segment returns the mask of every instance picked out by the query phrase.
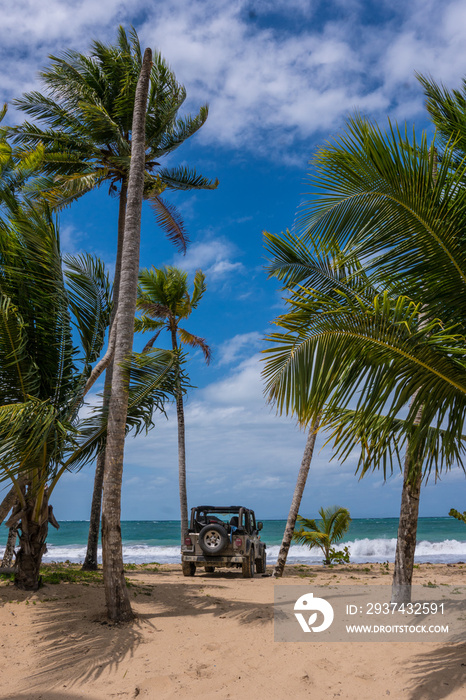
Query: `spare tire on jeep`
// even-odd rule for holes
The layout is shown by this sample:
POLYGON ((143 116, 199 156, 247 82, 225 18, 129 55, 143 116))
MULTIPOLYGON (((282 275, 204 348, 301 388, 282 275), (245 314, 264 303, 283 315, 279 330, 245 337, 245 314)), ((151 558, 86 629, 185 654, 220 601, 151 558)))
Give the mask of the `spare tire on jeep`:
POLYGON ((207 555, 215 556, 221 553, 227 545, 229 540, 227 533, 223 526, 215 523, 204 526, 199 534, 198 542, 203 552, 207 555))

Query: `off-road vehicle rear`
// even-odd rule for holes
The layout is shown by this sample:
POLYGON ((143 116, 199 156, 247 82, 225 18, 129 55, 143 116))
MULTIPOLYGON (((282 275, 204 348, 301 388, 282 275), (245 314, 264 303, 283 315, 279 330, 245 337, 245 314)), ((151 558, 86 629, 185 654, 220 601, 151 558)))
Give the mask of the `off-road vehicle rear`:
POLYGON ((216 507, 210 506, 199 506, 192 509, 189 530, 186 534, 181 549, 182 568, 184 576, 193 576, 197 567, 203 567, 207 573, 212 573, 217 567, 232 567, 241 568, 243 577, 248 578, 253 577, 255 572, 260 573, 265 573, 266 565, 266 545, 261 541, 259 533, 263 526, 262 522, 256 522, 254 511, 242 506, 216 507))

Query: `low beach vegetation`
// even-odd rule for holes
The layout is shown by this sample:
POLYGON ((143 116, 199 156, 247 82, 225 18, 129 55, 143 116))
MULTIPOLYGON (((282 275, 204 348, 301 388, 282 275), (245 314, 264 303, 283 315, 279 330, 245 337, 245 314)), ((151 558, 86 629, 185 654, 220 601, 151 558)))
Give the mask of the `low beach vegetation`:
POLYGON ((293 540, 297 543, 309 547, 310 550, 317 548, 321 550, 324 556, 323 563, 328 566, 337 563, 349 563, 349 551, 347 546, 340 550, 336 550, 334 545, 342 540, 349 528, 351 520, 350 514, 348 510, 339 506, 324 508, 319 509, 320 520, 311 519, 307 519, 298 515, 299 528, 293 533, 293 540))
POLYGON ((449 512, 449 516, 454 518, 466 524, 466 510, 462 513, 461 513, 455 509, 451 508, 449 512))

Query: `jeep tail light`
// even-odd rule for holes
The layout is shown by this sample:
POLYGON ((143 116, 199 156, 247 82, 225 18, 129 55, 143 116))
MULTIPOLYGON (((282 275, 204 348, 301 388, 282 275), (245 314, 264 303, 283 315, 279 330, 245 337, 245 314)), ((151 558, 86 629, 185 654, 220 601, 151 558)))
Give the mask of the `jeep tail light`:
POLYGON ((235 538, 234 543, 237 548, 241 547, 243 543, 241 538, 235 538))
POLYGON ((186 546, 192 546, 192 539, 188 536, 189 537, 185 537, 184 542, 186 546))

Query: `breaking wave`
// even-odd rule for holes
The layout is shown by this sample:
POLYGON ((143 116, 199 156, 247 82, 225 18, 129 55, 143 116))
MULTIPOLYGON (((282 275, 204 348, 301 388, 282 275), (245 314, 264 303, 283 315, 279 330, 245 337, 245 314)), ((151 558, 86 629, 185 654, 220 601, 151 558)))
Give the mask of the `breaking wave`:
MULTIPOLYGON (((375 539, 365 538, 341 543, 338 547, 348 546, 352 563, 358 563, 394 561, 396 545, 396 539, 375 539)), ((452 563, 466 561, 466 543, 452 539, 447 539, 440 542, 432 542, 425 540, 419 541, 416 547, 415 559, 417 562, 452 563)), ((168 564, 180 562, 180 546, 156 546, 132 543, 123 546, 123 558, 126 563, 141 563, 156 562, 168 564)), ((43 562, 62 561, 68 561, 78 563, 84 560, 86 549, 85 545, 64 545, 58 546, 48 545, 48 550, 43 558, 43 562)), ((322 560, 322 555, 319 550, 310 552, 306 547, 292 545, 288 557, 288 563, 297 563, 320 564, 322 560)), ((272 545, 267 547, 267 560, 270 565, 275 562, 280 549, 279 545, 272 545)), ((101 561, 101 550, 99 549, 99 561, 101 561)), ((0 558, 4 548, 0 547, 0 558)))

